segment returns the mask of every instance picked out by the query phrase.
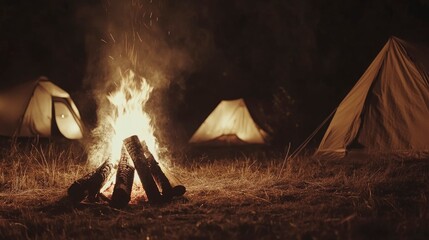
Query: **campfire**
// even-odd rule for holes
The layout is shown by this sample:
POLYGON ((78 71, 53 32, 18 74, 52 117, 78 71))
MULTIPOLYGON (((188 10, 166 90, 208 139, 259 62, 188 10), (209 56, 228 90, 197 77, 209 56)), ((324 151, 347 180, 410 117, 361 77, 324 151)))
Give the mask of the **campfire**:
POLYGON ((86 200, 94 202, 102 198, 107 199, 112 207, 122 208, 128 205, 132 197, 133 188, 143 188, 145 197, 149 203, 165 203, 171 201, 173 197, 182 196, 186 190, 182 185, 173 186, 160 166, 157 141, 153 133, 149 115, 143 109, 152 90, 144 78, 139 78, 129 69, 122 78, 122 82, 118 90, 108 96, 112 109, 106 119, 109 124, 111 131, 106 133, 109 140, 105 144, 108 153, 101 162, 98 168, 77 180, 68 188, 68 197, 75 203, 86 200), (111 194, 110 200, 107 196, 110 190, 111 194))

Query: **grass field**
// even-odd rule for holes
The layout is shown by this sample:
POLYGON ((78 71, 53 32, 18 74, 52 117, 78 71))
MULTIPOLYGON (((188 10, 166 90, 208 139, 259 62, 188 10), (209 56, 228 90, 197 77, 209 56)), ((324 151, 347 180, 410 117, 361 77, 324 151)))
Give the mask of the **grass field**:
POLYGON ((66 191, 72 182, 89 171, 85 164, 85 157, 78 146, 48 144, 43 146, 29 144, 3 148, 0 163, 0 239, 206 239, 429 239, 429 161, 383 157, 377 157, 329 161, 307 157, 285 159, 285 153, 244 153, 224 157, 207 155, 190 157, 184 154, 178 157, 172 173, 187 189, 185 196, 165 205, 151 206, 143 202, 137 202, 122 210, 111 209, 106 202, 72 205, 66 197, 66 191))

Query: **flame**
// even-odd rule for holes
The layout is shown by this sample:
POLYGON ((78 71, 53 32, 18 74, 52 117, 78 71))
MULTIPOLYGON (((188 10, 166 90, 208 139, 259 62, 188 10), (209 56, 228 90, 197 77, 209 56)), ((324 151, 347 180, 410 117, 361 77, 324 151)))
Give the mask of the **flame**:
POLYGON ((158 159, 158 147, 156 138, 154 136, 154 129, 151 124, 151 118, 144 109, 147 102, 153 89, 148 83, 146 79, 142 77, 136 76, 132 70, 128 70, 123 74, 119 87, 115 92, 110 93, 107 97, 112 106, 112 110, 107 118, 113 130, 110 146, 111 146, 111 160, 116 163, 119 159, 124 139, 133 135, 137 135, 141 141, 145 142, 149 150, 156 159, 158 159))
MULTIPOLYGON (((101 119, 110 127, 102 128, 104 140, 106 144, 107 150, 106 154, 110 155, 110 160, 116 168, 119 161, 123 144, 123 140, 133 135, 137 135, 140 140, 145 142, 150 152, 158 161, 161 167, 163 167, 158 157, 159 148, 157 140, 154 135, 154 128, 151 123, 150 115, 145 110, 146 104, 150 97, 153 87, 149 85, 146 79, 136 75, 132 70, 128 70, 120 74, 121 78, 116 90, 108 94, 107 98, 110 104, 108 114, 101 119)), ((142 196, 143 189, 138 175, 135 171, 131 203, 135 201, 142 196)), ((103 193, 107 196, 111 196, 115 182, 115 178, 116 173, 113 173, 110 178, 100 190, 103 193)), ((98 155, 99 151, 95 148, 94 155, 98 155)), ((133 162, 129 160, 129 164, 133 166, 133 162)))

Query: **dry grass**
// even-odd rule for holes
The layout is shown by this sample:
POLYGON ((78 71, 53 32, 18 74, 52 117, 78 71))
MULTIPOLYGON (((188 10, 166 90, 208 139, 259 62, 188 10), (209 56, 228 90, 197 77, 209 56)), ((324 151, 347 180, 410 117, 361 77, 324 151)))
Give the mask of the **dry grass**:
POLYGON ((81 151, 73 147, 56 146, 51 144, 44 147, 28 146, 23 150, 14 149, 4 152, 0 164, 0 239, 38 238, 88 238, 103 239, 107 238, 186 239, 278 239, 292 238, 305 239, 335 239, 400 238, 425 239, 429 233, 429 185, 429 160, 410 160, 379 157, 330 161, 306 157, 286 159, 280 154, 256 154, 245 153, 230 157, 209 156, 181 158, 181 164, 174 167, 172 173, 188 190, 184 198, 178 199, 169 205, 151 206, 140 202, 122 210, 111 209, 106 203, 71 205, 65 196, 67 187, 76 179, 89 171, 81 159, 81 151))
POLYGON ((10 193, 20 193, 28 191, 41 190, 45 190, 51 188, 64 188, 70 179, 74 179, 80 175, 86 170, 83 165, 77 164, 81 162, 82 154, 74 145, 65 147, 53 144, 41 145, 31 143, 22 147, 21 144, 12 144, 12 147, 3 150, 2 158, 0 160, 1 169, 0 170, 0 191, 10 193))

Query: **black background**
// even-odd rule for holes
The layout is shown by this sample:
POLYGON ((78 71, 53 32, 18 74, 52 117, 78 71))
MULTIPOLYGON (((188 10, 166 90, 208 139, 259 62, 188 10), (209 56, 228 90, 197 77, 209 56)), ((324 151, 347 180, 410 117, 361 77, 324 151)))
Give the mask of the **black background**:
POLYGON ((135 11, 135 15, 127 14, 130 8, 121 8, 132 1, 86 1, 44 0, 36 1, 2 0, 0 7, 0 86, 3 90, 12 85, 44 75, 71 93, 89 125, 94 124, 96 104, 92 92, 100 89, 100 82, 106 82, 106 74, 94 70, 108 62, 109 50, 106 46, 120 40, 122 31, 129 31, 130 17, 142 40, 137 47, 141 63, 151 67, 141 69, 140 73, 150 80, 156 71, 163 74, 162 83, 152 83, 160 87, 155 93, 159 95, 154 102, 162 106, 158 113, 166 118, 159 120, 166 130, 180 127, 181 131, 176 140, 187 139, 220 100, 244 97, 247 101, 252 113, 260 124, 273 133, 273 142, 281 145, 288 142, 299 144, 338 104, 366 69, 390 36, 394 35, 412 42, 427 42, 429 29, 429 2, 425 0, 396 1, 390 0, 369 1, 336 0, 326 1, 296 0, 220 0, 216 1, 200 0, 140 0, 141 8, 135 11))

